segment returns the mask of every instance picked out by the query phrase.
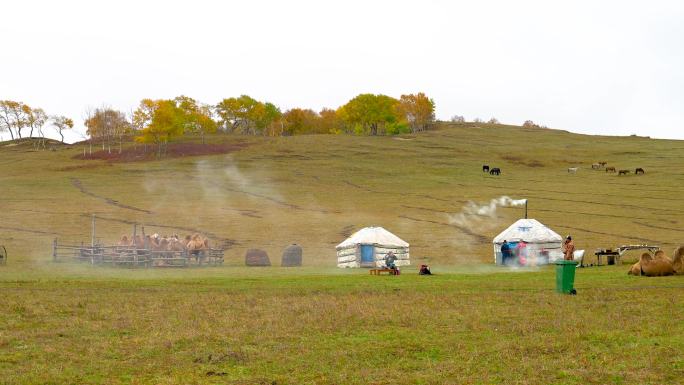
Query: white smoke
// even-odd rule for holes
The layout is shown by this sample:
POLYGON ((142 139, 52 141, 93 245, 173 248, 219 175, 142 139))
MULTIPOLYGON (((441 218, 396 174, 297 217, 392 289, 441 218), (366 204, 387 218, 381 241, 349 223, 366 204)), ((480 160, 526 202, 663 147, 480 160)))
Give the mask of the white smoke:
POLYGON ((463 227, 472 227, 475 225, 481 225, 492 222, 492 220, 496 218, 496 212, 499 207, 519 207, 525 205, 527 201, 526 199, 513 199, 507 196, 501 196, 501 197, 493 199, 492 198, 488 204, 478 204, 472 201, 469 202, 465 205, 460 213, 453 215, 449 215, 449 222, 452 224, 463 227))

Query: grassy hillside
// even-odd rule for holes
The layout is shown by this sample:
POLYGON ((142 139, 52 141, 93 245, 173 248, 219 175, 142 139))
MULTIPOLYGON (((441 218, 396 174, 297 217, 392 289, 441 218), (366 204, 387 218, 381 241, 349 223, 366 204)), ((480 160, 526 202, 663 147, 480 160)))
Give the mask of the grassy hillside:
POLYGON ((306 265, 334 266, 334 245, 362 226, 381 225, 410 242, 413 260, 442 264, 491 261, 491 238, 523 214, 522 208, 500 208, 495 218, 466 216, 468 223, 450 223, 468 201, 484 204, 502 195, 529 199, 529 216, 540 220, 559 233, 574 235, 578 248, 590 250, 626 243, 657 243, 669 249, 682 242, 684 199, 681 193, 684 182, 684 142, 631 137, 603 137, 579 135, 558 131, 494 125, 442 125, 435 131, 402 137, 308 136, 261 138, 218 136, 212 142, 240 145, 229 154, 168 158, 157 161, 120 162, 75 159, 84 149, 84 145, 53 146, 57 151, 35 151, 29 144, 0 143, 0 168, 2 195, 0 244, 6 245, 15 263, 49 259, 50 242, 56 237, 65 242, 89 241, 91 214, 97 214, 97 236, 107 244, 132 231, 131 222, 145 223, 147 233, 178 234, 200 231, 211 235, 216 243, 231 246, 227 254, 229 263, 240 264, 247 248, 264 248, 276 263, 283 248, 293 242, 303 245, 306 265), (591 163, 603 160, 618 168, 644 167, 646 175, 620 176, 590 169, 591 163), (483 163, 503 169, 501 177, 481 173, 483 163), (570 166, 581 167, 576 176, 566 173, 570 166))
MULTIPOLYGON (((30 143, 0 143, 0 241, 10 252, 9 264, 0 268, 0 384, 667 384, 684 383, 684 276, 653 278, 627 276, 627 266, 577 269, 577 296, 556 295, 553 266, 514 272, 491 265, 491 238, 523 214, 521 208, 500 208, 493 218, 460 214, 468 201, 484 204, 503 195, 530 200, 530 214, 562 234, 573 233, 579 248, 591 250, 626 243, 657 243, 669 250, 682 241, 683 142, 628 138, 589 137, 554 131, 504 126, 442 125, 438 131, 403 137, 306 136, 279 138, 214 137, 212 151, 231 153, 118 163, 110 154, 98 160, 80 160, 85 146, 49 144, 55 151, 34 151, 30 143), (227 266, 201 269, 122 269, 51 262, 50 245, 55 236, 65 243, 89 242, 91 214, 97 215, 97 233, 102 242, 113 243, 135 223, 145 223, 147 234, 203 232, 227 247, 227 266), (357 228, 374 224, 384 226, 410 242, 413 263, 431 262, 435 276, 417 276, 415 269, 405 269, 400 276, 371 276, 363 269, 336 269, 334 246, 357 228), (246 248, 265 248, 277 267, 282 249, 291 242, 303 244, 305 268, 241 268, 246 248), (619 168, 644 167, 646 175, 618 176, 590 170, 590 164, 602 159, 619 168), (483 162, 503 169, 499 178, 480 172, 483 162), (566 173, 570 166, 582 167, 576 175, 566 173)), ((186 143, 173 148, 176 155, 198 149, 186 143)), ((124 160, 145 158, 132 150, 124 160)))

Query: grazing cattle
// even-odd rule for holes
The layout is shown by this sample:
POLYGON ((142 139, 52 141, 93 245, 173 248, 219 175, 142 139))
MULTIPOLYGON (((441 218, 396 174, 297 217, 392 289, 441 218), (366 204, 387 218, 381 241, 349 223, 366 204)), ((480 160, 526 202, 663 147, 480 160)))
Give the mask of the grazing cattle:
POLYGON ((567 169, 568 173, 572 173, 574 174, 578 171, 578 167, 572 167, 567 169))
POLYGON ((489 165, 483 165, 482 168, 482 172, 489 172, 490 168, 489 165))
POLYGON ((623 170, 619 170, 618 175, 625 175, 629 174, 630 171, 625 169, 621 169, 623 170))
POLYGON ((491 168, 490 172, 489 170, 490 175, 500 175, 501 171, 500 168, 491 168))
POLYGON ((606 167, 605 171, 608 172, 616 172, 616 171, 615 167, 606 167))
POLYGON ((597 170, 601 168, 601 165, 598 163, 594 163, 591 165, 592 169, 593 169, 597 170))
POLYGON ((636 174, 644 174, 645 172, 643 168, 636 168, 635 173, 636 174))

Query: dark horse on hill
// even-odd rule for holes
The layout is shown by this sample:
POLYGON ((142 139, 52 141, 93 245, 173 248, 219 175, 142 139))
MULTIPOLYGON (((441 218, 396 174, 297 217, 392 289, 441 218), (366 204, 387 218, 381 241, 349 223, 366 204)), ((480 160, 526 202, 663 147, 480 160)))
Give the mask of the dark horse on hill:
POLYGON ((489 165, 483 165, 482 168, 482 172, 489 172, 490 168, 489 165))
POLYGON ((489 172, 490 175, 500 175, 501 171, 500 168, 498 168, 494 167, 496 168, 491 168, 491 170, 489 172))
POLYGON ((643 168, 636 168, 635 170, 635 174, 644 174, 645 172, 643 168))

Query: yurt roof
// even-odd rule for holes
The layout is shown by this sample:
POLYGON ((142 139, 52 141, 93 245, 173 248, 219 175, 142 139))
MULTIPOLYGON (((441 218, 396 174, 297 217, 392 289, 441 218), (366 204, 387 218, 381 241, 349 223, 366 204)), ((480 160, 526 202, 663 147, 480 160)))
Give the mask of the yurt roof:
POLYGON ((528 243, 538 243, 561 242, 563 238, 558 234, 535 219, 520 219, 514 223, 494 238, 493 243, 501 243, 505 240, 522 240, 528 243))
POLYGON ((385 229, 381 227, 366 227, 356 232, 341 243, 336 246, 337 250, 359 244, 374 244, 388 246, 408 247, 409 244, 385 229))

